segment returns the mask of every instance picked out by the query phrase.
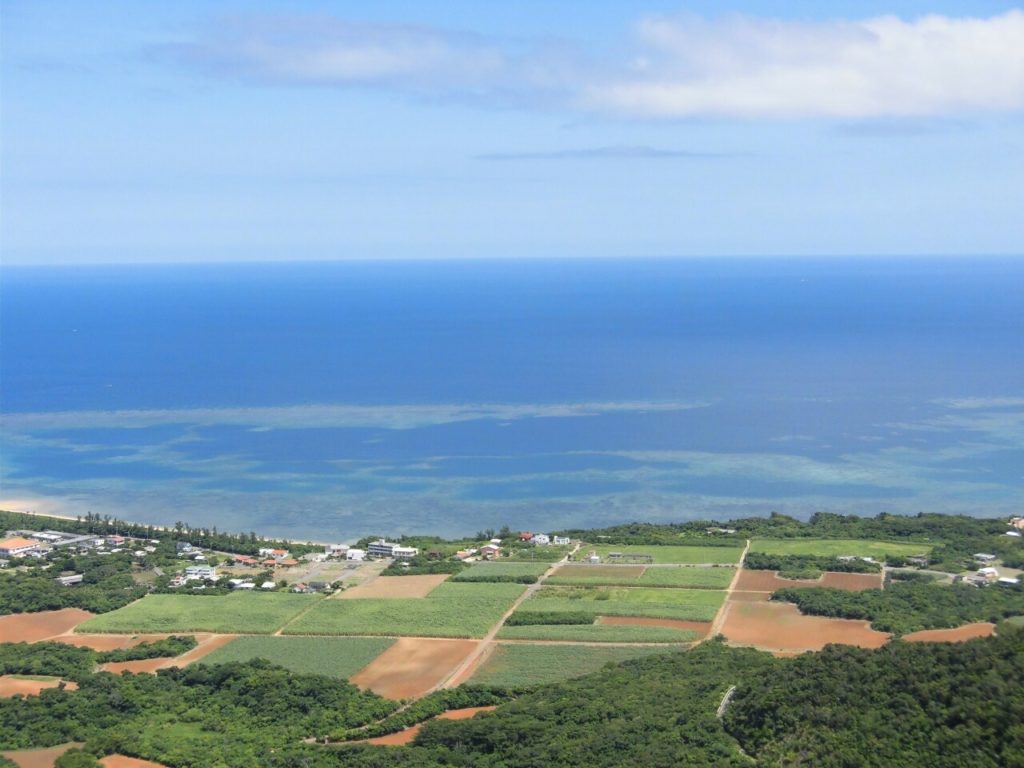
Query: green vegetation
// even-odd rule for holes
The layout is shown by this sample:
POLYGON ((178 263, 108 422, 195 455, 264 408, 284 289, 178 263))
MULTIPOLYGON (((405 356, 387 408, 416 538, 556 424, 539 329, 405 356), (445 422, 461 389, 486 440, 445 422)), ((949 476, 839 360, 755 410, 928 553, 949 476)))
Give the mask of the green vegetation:
POLYGON ((213 664, 248 661, 255 658, 261 658, 296 673, 325 675, 333 678, 346 679, 355 674, 392 645, 394 641, 388 638, 323 638, 264 636, 260 637, 241 637, 205 656, 200 663, 213 664))
POLYGON ((630 575, 627 566, 623 567, 624 575, 614 573, 619 567, 609 566, 567 565, 545 580, 545 584, 562 585, 667 587, 719 589, 727 588, 736 572, 735 568, 719 567, 647 567, 640 576, 630 575), (588 569, 594 569, 589 574, 588 569))
POLYGON ((931 545, 920 543, 893 542, 858 539, 753 539, 750 546, 750 553, 760 553, 768 555, 806 555, 818 557, 833 558, 845 556, 870 557, 879 560, 884 560, 889 556, 909 556, 925 554, 931 549, 931 545))
POLYGON ((402 599, 378 599, 324 600, 285 628, 285 634, 386 635, 404 635, 442 637, 482 637, 498 621, 525 588, 516 584, 481 584, 444 582, 424 598, 402 599))
POLYGON ((811 579, 818 578, 825 571, 852 573, 877 573, 881 571, 881 564, 877 562, 868 562, 862 559, 842 560, 834 556, 803 555, 791 554, 786 555, 757 552, 749 552, 744 561, 744 567, 753 570, 776 570, 782 578, 794 578, 811 579))
POLYGON ((534 625, 504 626, 499 632, 498 637, 502 639, 575 641, 580 642, 638 643, 690 643, 697 639, 698 635, 695 631, 667 627, 623 625, 581 624, 538 624, 534 625))
POLYGON ((499 561, 476 563, 452 579, 457 582, 496 582, 535 583, 539 577, 550 567, 547 563, 540 563, 499 561))
POLYGON ((153 594, 116 611, 92 618, 77 627, 79 632, 178 632, 201 631, 228 633, 270 634, 274 632, 302 611, 321 599, 317 596, 273 592, 269 593, 234 593, 226 595, 175 595, 153 594))
POLYGON ((779 665, 771 674, 747 678, 738 688, 725 716, 726 727, 739 741, 746 752, 757 757, 759 765, 796 765, 791 756, 800 755, 801 764, 824 768, 910 766, 972 766, 976 768, 1004 768, 1024 765, 1024 732, 1020 715, 1024 710, 1024 633, 1014 631, 1010 636, 960 644, 894 644, 875 653, 847 646, 829 646, 821 653, 804 655, 779 665))
POLYGON ((504 626, 551 625, 582 625, 593 624, 598 616, 592 613, 584 611, 562 612, 540 612, 517 610, 506 619, 504 626))
POLYGON ((671 546, 659 545, 606 545, 602 544, 594 547, 584 546, 577 555, 581 557, 595 550, 603 562, 607 562, 609 554, 614 552, 625 553, 648 554, 653 556, 655 564, 717 564, 732 565, 738 563, 743 550, 742 546, 736 547, 675 545, 671 546))
POLYGON ((541 546, 526 544, 514 550, 507 559, 513 561, 538 562, 544 562, 550 564, 559 561, 572 551, 572 547, 568 546, 540 545, 541 546))
POLYGON ((457 574, 466 568, 466 564, 459 560, 447 559, 432 559, 425 554, 421 554, 406 560, 394 560, 383 570, 382 575, 391 576, 402 576, 448 574, 457 574))
POLYGON ((995 586, 979 588, 966 585, 945 585, 922 581, 891 582, 884 590, 866 590, 857 592, 817 587, 778 590, 772 598, 796 604, 802 613, 827 617, 870 620, 873 628, 899 635, 925 629, 950 628, 977 621, 997 622, 1006 617, 1024 614, 1024 589, 995 586))
POLYGON ((531 687, 576 678, 596 671, 609 664, 660 653, 672 652, 661 648, 639 647, 597 647, 578 645, 534 645, 532 644, 500 644, 473 677, 472 684, 517 688, 531 687))
POLYGON ((120 553, 104 556, 95 555, 81 556, 57 556, 49 569, 43 570, 41 561, 26 560, 27 570, 4 573, 0 579, 0 614, 33 612, 74 607, 99 613, 115 610, 143 596, 148 589, 136 584, 132 578, 132 559, 130 555, 120 553), (62 571, 71 571, 83 574, 83 582, 71 588, 56 583, 54 577, 62 571))
POLYGON ((0 674, 17 674, 57 676, 77 680, 93 672, 99 664, 104 663, 177 656, 190 650, 198 644, 193 636, 171 636, 149 643, 144 643, 129 649, 119 649, 103 652, 56 642, 18 643, 0 643, 0 674))
POLYGON ((101 768, 101 763, 91 754, 83 750, 73 747, 56 759, 54 764, 54 768, 101 768))
POLYGON ((590 613, 595 615, 630 616, 705 621, 711 621, 724 600, 725 593, 721 591, 659 588, 626 588, 544 587, 519 607, 519 612, 590 613))

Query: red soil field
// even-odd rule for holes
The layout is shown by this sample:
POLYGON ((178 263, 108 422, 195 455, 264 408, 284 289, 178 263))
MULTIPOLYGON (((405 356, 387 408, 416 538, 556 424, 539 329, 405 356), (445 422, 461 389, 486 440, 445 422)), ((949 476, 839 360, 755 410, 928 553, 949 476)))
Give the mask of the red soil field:
POLYGON ((395 643, 350 679, 352 683, 387 698, 400 699, 417 697, 425 694, 442 681, 477 647, 477 641, 410 638, 399 638, 395 643))
POLYGON ((117 754, 103 757, 99 762, 105 768, 167 768, 161 764, 137 758, 117 754))
POLYGON ((120 674, 125 671, 133 673, 154 673, 165 665, 170 661, 166 658, 154 658, 149 659, 120 662, 110 662, 101 665, 100 670, 116 674, 120 674))
MULTIPOLYGON (((14 676, 2 675, 0 679, 0 698, 7 698, 19 694, 27 696, 37 695, 44 689, 57 687, 61 681, 59 679, 41 680, 24 679, 14 676)), ((76 683, 69 681, 65 681, 65 687, 69 690, 74 690, 78 688, 76 683)))
POLYGON ((179 667, 185 667, 235 639, 236 635, 216 635, 208 633, 196 633, 195 636, 199 644, 193 649, 177 657, 167 658, 168 657, 122 662, 112 662, 101 665, 101 670, 119 674, 126 671, 133 673, 154 673, 158 670, 174 666, 179 667))
POLYGON ((565 564, 551 575, 555 577, 598 577, 605 578, 609 577, 633 579, 638 579, 646 571, 646 566, 628 565, 599 565, 577 564, 565 564))
POLYGON ((39 749, 6 751, 0 752, 5 757, 13 761, 20 768, 53 768, 56 759, 73 747, 81 747, 83 743, 67 743, 53 747, 39 749))
POLYGON ((734 589, 741 591, 755 591, 770 592, 787 587, 828 587, 856 591, 881 587, 882 581, 881 574, 866 574, 827 572, 817 579, 788 579, 780 578, 776 571, 765 571, 742 569, 734 589))
POLYGON ((62 610, 0 616, 0 637, 6 642, 37 642, 58 635, 68 633, 76 626, 95 615, 90 612, 75 608, 67 608, 62 610))
MULTIPOLYGON (((350 743, 361 743, 385 746, 400 746, 410 744, 425 724, 420 723, 396 733, 350 743)), ((483 711, 493 711, 497 706, 485 706, 451 710, 438 715, 436 719, 457 720, 468 719, 483 711)))
POLYGON ((621 625, 644 626, 665 627, 683 630, 689 630, 697 632, 700 638, 706 636, 712 626, 711 622, 704 622, 668 619, 635 617, 599 616, 597 623, 607 625, 621 625))
POLYGON ((726 617, 721 631, 732 644, 743 646, 751 646, 768 650, 795 651, 820 650, 828 643, 839 643, 867 648, 879 648, 889 640, 889 634, 872 630, 866 621, 845 620, 802 615, 795 605, 787 603, 765 602, 739 602, 728 604, 726 617))
POLYGON ((905 635, 902 639, 909 642, 962 642, 972 639, 991 636, 994 632, 996 625, 985 622, 980 622, 964 625, 956 628, 944 629, 925 630, 905 635))
POLYGON ((772 593, 764 591, 734 591, 729 596, 729 602, 765 602, 769 601, 772 593))
POLYGON ((428 575, 404 576, 379 576, 366 584, 353 587, 338 594, 338 599, 385 598, 424 598, 435 588, 449 578, 449 574, 432 574, 428 575))

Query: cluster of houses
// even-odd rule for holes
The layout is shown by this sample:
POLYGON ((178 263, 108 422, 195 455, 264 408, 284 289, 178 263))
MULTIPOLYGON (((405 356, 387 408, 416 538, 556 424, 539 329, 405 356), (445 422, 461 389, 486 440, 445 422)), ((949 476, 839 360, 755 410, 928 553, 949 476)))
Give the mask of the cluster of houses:
POLYGON ((391 558, 408 560, 419 554, 419 548, 406 546, 380 538, 368 545, 365 549, 352 547, 342 544, 328 544, 325 548, 326 556, 354 562, 361 562, 368 558, 391 558))
POLYGON ((525 543, 541 546, 546 546, 550 545, 563 546, 569 545, 571 541, 569 537, 557 536, 552 536, 548 534, 524 531, 519 533, 519 541, 525 543))
POLYGON ((996 555, 989 553, 977 553, 972 556, 980 567, 975 573, 964 577, 962 582, 975 586, 986 586, 993 583, 1003 586, 1016 586, 1020 583, 1020 579, 1015 577, 1001 576, 999 570, 992 563, 997 559, 996 555))
MULTIPOLYGON (((0 541, 0 568, 8 567, 12 560, 33 559, 45 559, 56 553, 109 555, 122 552, 133 546, 137 548, 132 551, 133 556, 140 557, 155 552, 158 541, 137 540, 118 535, 101 536, 94 534, 85 535, 52 530, 35 531, 29 530, 6 531, 6 538, 0 541)), ((83 582, 83 575, 67 571, 54 579, 63 586, 72 586, 83 582)))

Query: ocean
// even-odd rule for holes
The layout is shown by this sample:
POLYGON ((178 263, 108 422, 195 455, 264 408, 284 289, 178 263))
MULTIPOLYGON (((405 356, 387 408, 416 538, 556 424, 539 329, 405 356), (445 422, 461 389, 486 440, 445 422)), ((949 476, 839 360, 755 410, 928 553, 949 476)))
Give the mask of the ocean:
POLYGON ((158 524, 189 524, 323 541, 418 532, 458 535, 500 525, 536 529, 783 513, 804 517, 818 510, 859 513, 939 511, 995 516, 1024 511, 1024 258, 738 258, 734 259, 436 261, 54 267, 5 267, 0 274, 0 501, 5 508, 79 514, 89 511, 158 524))

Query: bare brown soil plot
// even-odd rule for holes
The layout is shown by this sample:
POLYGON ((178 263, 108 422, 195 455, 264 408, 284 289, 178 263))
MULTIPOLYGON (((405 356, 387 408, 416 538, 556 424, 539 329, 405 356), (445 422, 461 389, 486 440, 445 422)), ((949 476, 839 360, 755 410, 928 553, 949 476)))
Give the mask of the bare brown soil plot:
POLYGON ((92 617, 95 614, 76 608, 67 608, 56 611, 48 611, 35 613, 13 614, 0 617, 0 636, 7 642, 36 642, 69 632, 77 625, 92 617))
POLYGON ((338 599, 387 598, 424 598, 435 588, 449 578, 449 574, 436 574, 434 575, 402 576, 381 576, 364 585, 359 585, 346 590, 338 595, 338 599))
MULTIPOLYGON (((59 687, 61 679, 35 680, 14 676, 2 675, 0 679, 0 698, 6 698, 16 695, 38 695, 43 689, 59 687)), ((78 688, 76 683, 64 680, 66 689, 73 690, 78 688)))
MULTIPOLYGON (((410 744, 425 724, 421 723, 395 733, 351 743, 361 743, 384 746, 400 746, 410 744)), ((497 706, 481 706, 447 711, 439 715, 434 719, 455 720, 468 719, 483 711, 493 711, 497 706)))
POLYGON ((766 602, 770 600, 772 592, 764 591, 734 591, 729 596, 729 602, 766 602))
POLYGON ((79 647, 85 647, 98 651, 105 651, 127 649, 143 643, 153 642, 170 636, 166 634, 123 635, 70 634, 54 637, 49 639, 54 642, 58 642, 79 647))
POLYGON ((116 754, 104 757, 99 762, 105 768, 165 768, 167 767, 155 762, 127 756, 116 754))
POLYGON ((881 574, 867 574, 832 572, 827 572, 817 579, 788 579, 779 577, 777 571, 765 571, 742 569, 734 589, 741 591, 752 591, 773 592, 779 589, 790 587, 828 587, 856 591, 881 587, 881 574))
POLYGON ((11 760, 20 768, 53 768, 55 761, 69 749, 83 746, 83 743, 67 743, 52 747, 39 749, 4 751, 0 753, 5 757, 11 760))
POLYGON ((133 673, 154 673, 158 670, 171 667, 185 667, 235 639, 236 635, 218 635, 207 633, 197 633, 195 636, 198 643, 197 647, 177 657, 161 657, 157 658, 122 662, 112 662, 101 665, 102 670, 117 674, 127 671, 133 673))
POLYGON ((852 591, 860 591, 868 589, 878 589, 882 587, 882 573, 870 574, 835 572, 826 572, 823 576, 821 586, 852 591))
POLYGON ((553 577, 592 578, 603 578, 612 577, 624 579, 639 579, 646 570, 646 566, 630 565, 623 565, 619 566, 607 565, 566 564, 553 573, 553 577))
POLYGON ((424 695, 443 680, 477 647, 477 641, 410 638, 399 638, 395 643, 349 680, 353 683, 387 698, 396 699, 411 698, 424 695))
POLYGON ((666 627, 676 629, 695 631, 702 639, 711 630, 712 622, 704 622, 657 618, 632 617, 616 616, 599 616, 597 622, 598 624, 609 625, 621 625, 666 627))
POLYGON ((902 639, 909 642, 962 642, 976 638, 989 637, 994 633, 995 625, 987 622, 979 622, 948 629, 941 629, 925 630, 905 635, 902 639))
POLYGON ((797 651, 819 650, 829 643, 838 643, 868 648, 879 648, 889 640, 889 634, 870 629, 869 622, 841 619, 833 619, 802 615, 796 606, 788 603, 766 602, 739 602, 729 604, 722 632, 731 643, 771 650, 797 651))

